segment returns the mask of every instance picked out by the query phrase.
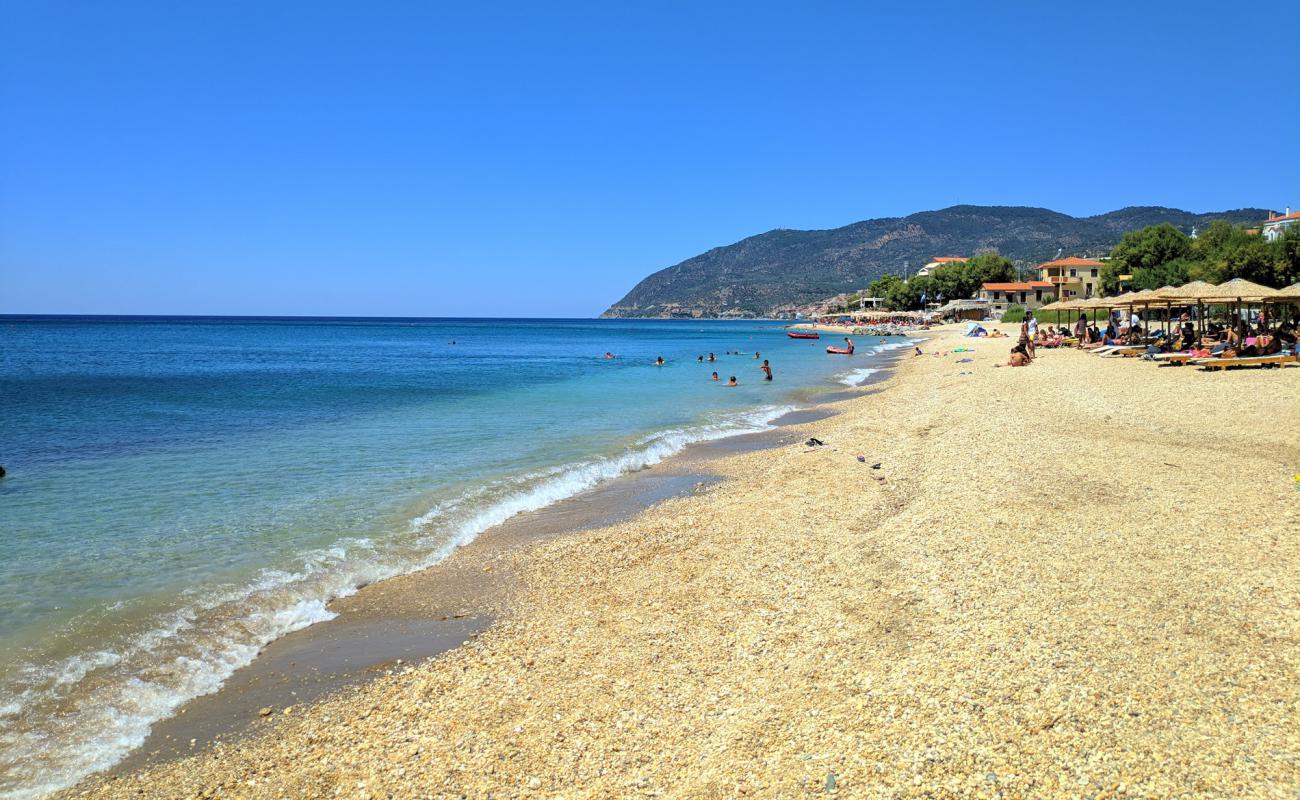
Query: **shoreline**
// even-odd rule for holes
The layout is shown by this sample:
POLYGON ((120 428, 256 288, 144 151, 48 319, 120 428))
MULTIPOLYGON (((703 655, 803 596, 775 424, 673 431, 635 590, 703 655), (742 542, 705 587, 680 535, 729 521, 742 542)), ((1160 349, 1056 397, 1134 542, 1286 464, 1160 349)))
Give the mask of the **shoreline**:
POLYGON ((251 663, 235 671, 215 692, 190 699, 169 716, 155 723, 146 741, 111 767, 82 781, 134 773, 179 758, 198 754, 215 744, 235 742, 255 733, 264 708, 278 715, 405 668, 433 659, 468 642, 487 630, 507 605, 513 576, 492 567, 511 551, 551 539, 622 522, 663 500, 688 494, 719 479, 707 470, 711 462, 729 455, 789 444, 786 428, 836 415, 835 404, 874 393, 873 385, 886 380, 906 347, 875 354, 873 371, 856 384, 838 389, 796 388, 797 403, 807 404, 772 421, 772 429, 695 442, 658 464, 623 475, 538 510, 525 512, 486 530, 433 566, 368 584, 327 604, 336 617, 281 636, 262 648, 251 663))
POLYGON ((1289 476, 1300 469, 1296 369, 1207 374, 1052 350, 1027 369, 993 369, 1007 348, 958 338, 951 328, 932 331, 925 358, 901 358, 874 400, 846 400, 836 416, 784 429, 796 441, 770 449, 732 453, 711 463, 721 480, 606 526, 536 542, 500 555, 492 566, 517 582, 494 625, 464 646, 322 698, 293 715, 275 714, 246 740, 128 774, 92 777, 63 796, 304 795, 424 790, 434 794, 731 794, 765 796, 831 791, 859 795, 1161 796, 1176 793, 1269 796, 1296 784, 1297 633, 1297 506, 1289 476), (1221 494, 1186 478, 1207 463, 1222 475, 1234 509, 1226 519, 1221 494), (930 353, 960 344, 974 347, 969 364, 930 353), (828 447, 806 448, 797 441, 814 428, 828 447), (1234 425, 1203 426, 1231 405, 1234 425))

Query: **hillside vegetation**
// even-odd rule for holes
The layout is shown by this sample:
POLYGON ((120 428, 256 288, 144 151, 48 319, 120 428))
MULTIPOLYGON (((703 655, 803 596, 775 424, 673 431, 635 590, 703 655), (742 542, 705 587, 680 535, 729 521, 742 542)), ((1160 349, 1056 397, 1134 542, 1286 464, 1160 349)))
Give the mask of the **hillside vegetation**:
POLYGON ((1164 207, 1133 207, 1081 219, 1043 208, 966 206, 890 218, 868 220, 829 230, 775 230, 703 253, 646 277, 602 315, 609 317, 731 316, 770 316, 785 308, 864 288, 884 274, 900 274, 906 261, 914 271, 935 256, 997 252, 1025 269, 1053 257, 1059 249, 1067 255, 1105 255, 1119 242, 1125 232, 1166 223, 1182 231, 1206 227, 1217 218, 1233 224, 1255 223, 1267 217, 1267 209, 1246 209, 1198 214, 1164 207))

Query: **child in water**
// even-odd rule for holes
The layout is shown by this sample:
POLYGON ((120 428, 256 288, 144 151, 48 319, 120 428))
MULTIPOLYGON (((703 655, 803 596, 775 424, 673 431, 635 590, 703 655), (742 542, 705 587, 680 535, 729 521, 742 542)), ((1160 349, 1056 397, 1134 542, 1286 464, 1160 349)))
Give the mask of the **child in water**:
POLYGON ((732 387, 738 386, 737 380, 735 376, 730 376, 727 386, 732 387))
POLYGON ((711 380, 714 381, 718 381, 719 379, 719 374, 715 371, 716 372, 712 372, 711 380))
POLYGON ((760 369, 764 372, 766 381, 773 381, 773 374, 768 360, 764 359, 760 369))

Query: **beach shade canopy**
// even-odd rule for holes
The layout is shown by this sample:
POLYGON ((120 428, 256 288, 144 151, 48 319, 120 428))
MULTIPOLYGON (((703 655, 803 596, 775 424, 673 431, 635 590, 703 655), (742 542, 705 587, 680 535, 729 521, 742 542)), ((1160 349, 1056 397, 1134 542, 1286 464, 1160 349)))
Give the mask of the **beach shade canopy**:
POLYGON ((1300 301, 1300 281, 1287 287, 1273 291, 1263 299, 1272 301, 1300 301))
POLYGON ((1164 300, 1158 290, 1146 290, 1133 293, 1127 298, 1129 303, 1138 304, 1147 304, 1164 300))
POLYGON ((1039 308, 1038 311, 1055 311, 1065 309, 1065 301, 1053 301, 1053 302, 1045 305, 1039 308))
POLYGON ((1124 306, 1129 305, 1134 302, 1134 298, 1140 293, 1134 292, 1127 292, 1114 297, 1107 298, 1107 302, 1111 303, 1111 307, 1124 306))
POLYGON ((1216 286, 1204 281, 1193 281, 1182 286, 1170 289, 1156 290, 1162 299, 1180 301, 1198 301, 1219 298, 1216 286))
POLYGON ((1267 297, 1275 293, 1274 289, 1241 278, 1237 278, 1226 282, 1215 287, 1214 294, 1204 299, 1234 300, 1238 301, 1257 300, 1267 297))

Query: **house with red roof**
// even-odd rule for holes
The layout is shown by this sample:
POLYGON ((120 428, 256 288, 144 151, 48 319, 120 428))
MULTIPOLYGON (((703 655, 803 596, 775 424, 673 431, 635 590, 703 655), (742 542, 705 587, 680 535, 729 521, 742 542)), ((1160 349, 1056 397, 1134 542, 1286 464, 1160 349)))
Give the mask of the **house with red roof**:
POLYGON ((1043 263, 1036 268, 1041 280, 1055 287, 1058 299, 1064 300, 1091 297, 1100 293, 1100 271, 1103 266, 1101 261, 1071 256, 1043 263))
POLYGON ((1277 215, 1271 212, 1268 220, 1262 223, 1261 227, 1264 240, 1271 242, 1281 238, 1286 228, 1300 221, 1300 212, 1292 212, 1288 206, 1283 215, 1277 215))
POLYGON ((1025 281, 1021 282, 993 282, 983 283, 978 294, 979 299, 988 302, 990 311, 993 316, 999 317, 1012 305, 1019 305, 1029 310, 1036 310, 1055 297, 1053 284, 1046 281, 1025 281))

